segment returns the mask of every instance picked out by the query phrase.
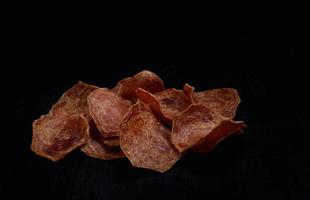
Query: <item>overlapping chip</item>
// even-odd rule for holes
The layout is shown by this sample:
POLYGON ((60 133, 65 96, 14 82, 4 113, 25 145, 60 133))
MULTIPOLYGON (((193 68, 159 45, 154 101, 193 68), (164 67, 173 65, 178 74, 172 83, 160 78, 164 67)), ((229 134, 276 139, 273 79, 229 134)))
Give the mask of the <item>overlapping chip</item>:
POLYGON ((195 92, 194 95, 194 101, 197 102, 205 104, 212 108, 216 110, 224 117, 230 118, 230 119, 234 118, 237 108, 240 102, 240 98, 238 94, 237 90, 230 88, 219 88, 221 89, 216 89, 199 92, 195 92))
POLYGON ((222 140, 233 134, 240 133, 246 126, 243 121, 233 121, 240 99, 237 90, 230 88, 223 88, 198 92, 194 92, 194 87, 188 84, 184 84, 183 91, 172 88, 164 90, 164 83, 157 75, 149 71, 145 70, 130 77, 119 81, 113 89, 103 88, 79 82, 66 92, 52 108, 48 114, 33 122, 33 138, 31 148, 36 154, 55 161, 62 159, 66 154, 79 147, 88 156, 104 160, 109 160, 127 157, 133 166, 163 172, 169 170, 188 150, 192 149, 197 152, 208 153, 222 140))
POLYGON ((106 144, 105 141, 110 139, 103 138, 100 132, 96 127, 94 123, 90 123, 90 137, 86 144, 81 148, 81 152, 82 151, 87 155, 91 157, 105 160, 109 160, 121 158, 124 158, 125 156, 119 146, 119 137, 117 137, 118 145, 111 146, 106 144))
POLYGON ((164 90, 164 91, 153 94, 147 91, 140 88, 136 89, 136 93, 140 100, 150 105, 155 113, 162 119, 166 122, 171 123, 172 119, 178 114, 183 111, 190 106, 191 102, 189 98, 187 96, 183 91, 172 88, 164 90))
POLYGON ((172 142, 177 149, 181 152, 183 152, 195 146, 203 143, 210 140, 216 140, 220 141, 223 136, 230 134, 237 131, 245 126, 243 122, 236 122, 226 118, 224 118, 217 112, 212 109, 212 108, 202 104, 194 104, 189 108, 178 116, 174 118, 171 137, 172 142))
POLYGON ((112 137, 119 136, 120 124, 123 118, 127 113, 131 104, 133 104, 129 101, 124 99, 117 94, 105 88, 101 88, 92 92, 88 97, 88 102, 90 114, 95 122, 103 137, 106 138, 112 137))
POLYGON ((126 78, 118 82, 116 86, 113 89, 114 92, 119 95, 125 99, 135 101, 137 100, 136 93, 136 89, 141 88, 152 93, 154 93, 159 92, 164 90, 164 84, 162 80, 155 74, 154 73, 147 70, 145 70, 138 73, 131 77, 126 78))
POLYGON ((70 89, 63 94, 63 95, 53 107, 48 114, 40 117, 40 119, 35 120, 33 124, 33 138, 31 146, 32 151, 39 155, 55 161, 62 159, 65 155, 81 145, 85 144, 89 137, 89 127, 88 123, 91 119, 88 111, 87 96, 98 87, 81 82, 79 82, 70 89))
POLYGON ((170 137, 170 130, 161 123, 152 112, 150 107, 139 101, 131 107, 129 112, 123 121, 122 120, 120 139, 120 144, 123 151, 132 164, 133 166, 137 167, 150 169, 161 172, 164 172, 171 168, 175 163, 181 156, 181 155, 174 147, 171 142, 170 137))

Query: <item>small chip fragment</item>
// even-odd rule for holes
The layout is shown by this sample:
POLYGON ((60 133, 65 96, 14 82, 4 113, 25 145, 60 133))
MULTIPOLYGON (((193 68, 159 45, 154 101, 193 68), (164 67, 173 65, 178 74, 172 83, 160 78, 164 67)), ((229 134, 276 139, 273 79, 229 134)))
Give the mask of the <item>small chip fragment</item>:
POLYGON ((194 95, 194 100, 196 103, 200 103, 205 104, 213 109, 217 110, 223 117, 226 117, 232 119, 235 115, 238 106, 240 102, 240 98, 238 94, 237 90, 230 88, 219 88, 221 89, 216 89, 199 92, 195 92, 194 95))
POLYGON ((90 92, 97 88, 96 86, 86 84, 80 81, 62 95, 56 104, 53 105, 49 113, 34 121, 33 126, 33 134, 31 148, 35 153, 54 161, 62 159, 65 155, 86 142, 89 136, 89 131, 88 120, 91 120, 88 110, 87 102, 86 98, 90 92))
POLYGON ((100 131, 103 137, 106 138, 119 136, 120 126, 121 121, 127 113, 131 104, 133 104, 129 101, 124 99, 115 93, 105 88, 101 88, 93 91, 88 97, 88 102, 90 114, 92 117, 97 127, 100 131))
POLYGON ((137 100, 136 93, 135 93, 137 88, 141 88, 152 93, 154 93, 159 92, 164 90, 164 84, 162 80, 155 74, 154 73, 147 70, 144 70, 140 72, 131 77, 126 78, 118 82, 116 86, 113 89, 113 91, 125 99, 135 101, 137 100))
POLYGON ((130 108, 129 112, 121 123, 120 144, 121 148, 133 166, 143 168, 150 169, 161 172, 165 172, 171 168, 181 156, 171 143, 170 136, 170 130, 163 125, 155 116, 152 112, 149 106, 137 100, 137 103, 130 108))
POLYGON ((194 104, 182 113, 175 117, 173 121, 172 131, 171 138, 172 142, 179 152, 183 152, 187 150, 204 142, 209 139, 208 136, 212 139, 216 138, 217 139, 222 137, 222 135, 229 134, 238 130, 243 127, 243 122, 236 122, 226 118, 224 118, 217 112, 211 108, 205 105, 201 104, 194 104))

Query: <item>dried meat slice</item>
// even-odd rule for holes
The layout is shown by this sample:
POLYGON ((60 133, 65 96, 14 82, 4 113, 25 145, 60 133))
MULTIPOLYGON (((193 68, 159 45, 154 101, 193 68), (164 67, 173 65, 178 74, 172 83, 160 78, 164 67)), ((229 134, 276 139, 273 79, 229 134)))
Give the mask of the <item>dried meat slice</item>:
POLYGON ((113 91, 125 99, 135 101, 137 100, 136 94, 135 92, 137 88, 141 88, 150 92, 150 93, 154 93, 159 92, 164 90, 164 84, 162 80, 155 74, 154 73, 147 70, 145 70, 138 73, 131 77, 126 78, 118 82, 116 86, 113 89, 113 91))
POLYGON ((43 116, 39 119, 35 120, 33 124, 33 135, 31 149, 37 154, 50 159, 56 161, 64 157, 68 153, 74 149, 84 144, 87 140, 89 136, 88 129, 88 123, 91 119, 88 109, 87 100, 87 96, 98 87, 88 84, 86 84, 80 81, 64 93, 60 99, 54 104, 48 114, 43 116))
POLYGON ((55 118, 45 115, 39 119, 34 121, 33 126, 33 138, 31 146, 32 151, 41 156, 49 159, 53 161, 57 161, 65 157, 68 153, 86 143, 89 137, 89 128, 87 120, 83 115, 79 115, 67 116, 63 118, 55 118))
POLYGON ((173 145, 177 148, 179 152, 183 152, 195 146, 208 141, 209 139, 220 138, 223 136, 221 135, 229 134, 238 130, 243 127, 243 122, 236 122, 226 118, 224 118, 217 112, 210 107, 202 104, 192 104, 189 108, 179 115, 174 118, 173 122, 171 138, 173 145))
POLYGON ((199 92, 195 92, 194 95, 194 100, 196 103, 200 103, 205 104, 213 109, 217 110, 223 117, 226 117, 232 119, 234 118, 237 108, 240 102, 241 101, 239 96, 237 90, 236 90, 232 88, 219 88, 221 89, 216 89, 199 92))
POLYGON ((133 104, 129 101, 124 99, 115 93, 108 89, 104 88, 100 88, 93 91, 88 97, 88 102, 90 114, 92 117, 97 127, 100 131, 103 137, 106 138, 112 137, 119 136, 120 126, 121 121, 127 113, 131 104, 133 104))
POLYGON ((132 165, 136 167, 150 169, 161 172, 165 172, 171 168, 181 156, 181 155, 173 146, 170 139, 170 130, 161 123, 155 116, 147 105, 137 100, 137 103, 130 108, 129 112, 124 119, 121 125, 120 142, 121 148, 125 154, 132 164, 132 165))
POLYGON ((90 134, 91 136, 87 142, 81 149, 85 154, 91 157, 104 160, 110 160, 114 159, 125 158, 125 156, 119 146, 112 147, 105 144, 104 141, 105 140, 102 136, 98 129, 96 128, 95 124, 91 124, 90 127, 91 127, 90 134))
POLYGON ((204 139, 204 142, 194 147, 193 150, 197 152, 203 153, 207 153, 211 151, 215 146, 228 137, 232 135, 237 134, 243 133, 241 129, 246 128, 246 124, 242 121, 234 121, 228 120, 226 121, 222 121, 220 125, 210 134, 204 139))
POLYGON ((89 112, 87 101, 87 97, 90 93, 96 89, 98 89, 98 87, 93 85, 84 83, 80 81, 64 93, 60 99, 58 100, 56 104, 54 104, 50 112, 50 113, 61 112, 64 114, 69 115, 80 114, 84 114, 88 121, 92 120, 90 115, 89 112))
POLYGON ((178 114, 183 111, 190 106, 191 103, 189 98, 185 95, 183 91, 174 89, 174 88, 164 90, 164 91, 158 93, 152 94, 149 92, 140 88, 138 88, 136 92, 136 93, 140 100, 148 104, 150 104, 151 107, 162 120, 163 118, 165 122, 171 123, 172 119, 178 114))

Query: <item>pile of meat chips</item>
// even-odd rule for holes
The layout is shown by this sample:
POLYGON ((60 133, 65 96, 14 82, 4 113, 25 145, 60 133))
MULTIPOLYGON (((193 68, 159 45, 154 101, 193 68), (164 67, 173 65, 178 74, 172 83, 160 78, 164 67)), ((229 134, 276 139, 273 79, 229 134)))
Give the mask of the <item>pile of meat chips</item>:
POLYGON ((146 70, 118 82, 114 88, 102 88, 84 83, 80 81, 64 93, 61 97, 52 107, 48 114, 42 116, 33 122, 33 134, 31 148, 36 154, 54 161, 62 159, 70 152, 78 148, 89 156, 104 160, 128 158, 133 166, 163 172, 168 170, 189 150, 207 154, 221 141, 231 135, 242 133, 246 125, 243 121, 233 121, 240 100, 237 90, 230 88, 224 88, 195 92, 191 85, 185 84, 183 89, 179 90, 173 88, 165 89, 163 81, 154 73, 146 70))

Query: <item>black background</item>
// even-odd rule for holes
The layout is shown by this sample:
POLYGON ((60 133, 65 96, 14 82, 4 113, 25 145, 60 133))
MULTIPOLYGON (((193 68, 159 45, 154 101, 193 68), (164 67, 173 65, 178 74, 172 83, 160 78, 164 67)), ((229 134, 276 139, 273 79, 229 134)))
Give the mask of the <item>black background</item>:
POLYGON ((14 104, 13 115, 14 122, 8 122, 9 128, 8 139, 2 141, 4 167, 0 190, 12 197, 20 195, 34 199, 199 199, 227 198, 246 199, 309 199, 310 184, 309 155, 310 151, 309 122, 306 118, 306 104, 309 100, 303 95, 309 91, 306 89, 307 75, 299 59, 302 53, 298 48, 297 41, 298 34, 285 34, 281 31, 274 31, 269 28, 259 29, 245 27, 218 31, 210 35, 204 35, 198 30, 193 30, 193 34, 186 40, 167 30, 160 33, 166 36, 164 42, 153 36, 139 42, 121 34, 114 37, 104 36, 107 43, 94 39, 90 33, 86 38, 76 34, 56 31, 47 28, 33 36, 17 40, 19 56, 12 57, 8 76, 16 85, 6 83, 5 87, 14 104), (208 155, 189 153, 185 156, 169 171, 163 174, 132 167, 127 159, 108 161, 98 160, 86 156, 78 150, 71 153, 63 160, 55 163, 37 156, 30 151, 31 137, 31 125, 34 119, 48 112, 50 108, 64 92, 79 80, 104 87, 113 87, 118 80, 134 74, 144 69, 148 69, 156 73, 164 80, 166 88, 172 87, 181 88, 185 82, 195 86, 197 91, 223 87, 232 87, 237 89, 242 100, 235 119, 245 121, 248 126, 243 135, 230 137, 219 145, 208 155), (150 62, 131 64, 118 63, 129 58, 166 62, 173 64, 161 64, 150 62))

